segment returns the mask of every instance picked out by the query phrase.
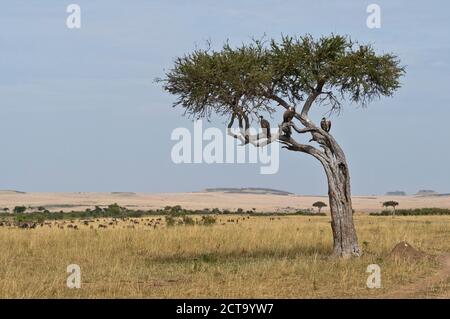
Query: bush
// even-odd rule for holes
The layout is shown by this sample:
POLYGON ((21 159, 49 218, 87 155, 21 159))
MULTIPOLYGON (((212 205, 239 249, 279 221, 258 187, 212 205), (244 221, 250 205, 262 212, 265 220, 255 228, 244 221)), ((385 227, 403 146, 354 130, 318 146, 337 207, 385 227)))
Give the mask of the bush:
POLYGON ((116 203, 110 205, 105 209, 105 213, 110 216, 117 216, 121 214, 122 212, 126 210, 126 209, 120 206, 116 203))
POLYGON ((176 219, 172 216, 165 216, 165 218, 166 226, 169 227, 175 226, 176 222, 176 219))
MULTIPOLYGON (((195 215, 204 217, 197 222, 198 225, 208 225, 213 224, 217 221, 215 217, 219 214, 224 214, 233 215, 238 213, 227 210, 222 211, 217 208, 212 209, 190 210, 184 209, 179 205, 174 207, 168 206, 163 209, 149 210, 145 211, 141 210, 130 210, 115 203, 104 208, 97 206, 93 209, 88 208, 82 211, 76 211, 66 212, 62 211, 56 212, 51 212, 47 209, 41 210, 41 206, 34 211, 30 211, 25 214, 20 214, 28 209, 24 206, 16 206, 12 217, 15 221, 20 220, 26 222, 33 222, 45 220, 80 219, 103 218, 111 217, 118 218, 139 218, 145 216, 157 216, 166 215, 168 222, 168 226, 172 226, 178 223, 179 224, 191 225, 196 223, 192 217, 195 215)), ((253 216, 286 216, 293 215, 316 216, 324 216, 327 214, 321 213, 314 213, 313 209, 294 212, 275 212, 269 213, 252 211, 252 210, 245 211, 239 210, 240 214, 245 214, 253 216)), ((8 210, 4 209, 5 213, 8 210)))
POLYGON ((27 208, 24 206, 15 206, 13 211, 14 211, 15 214, 19 214, 25 212, 27 208))
POLYGON ((326 213, 317 212, 319 213, 312 212, 298 211, 294 213, 296 214, 294 215, 309 216, 326 216, 326 213))
POLYGON ((184 215, 188 213, 188 211, 184 209, 179 205, 175 205, 177 206, 166 206, 163 211, 164 214, 167 214, 173 217, 183 216, 184 215))
MULTIPOLYGON (((396 210, 396 215, 399 216, 419 216, 440 215, 450 215, 450 209, 434 208, 420 208, 416 209, 406 209, 396 210)), ((393 212, 385 210, 384 211, 371 213, 368 215, 377 216, 391 216, 393 212)))
POLYGON ((182 218, 182 223, 185 225, 190 226, 195 224, 195 222, 193 218, 187 215, 184 215, 182 218))
POLYGON ((104 211, 103 210, 101 207, 97 206, 95 206, 94 210, 92 212, 95 214, 100 214, 104 211))

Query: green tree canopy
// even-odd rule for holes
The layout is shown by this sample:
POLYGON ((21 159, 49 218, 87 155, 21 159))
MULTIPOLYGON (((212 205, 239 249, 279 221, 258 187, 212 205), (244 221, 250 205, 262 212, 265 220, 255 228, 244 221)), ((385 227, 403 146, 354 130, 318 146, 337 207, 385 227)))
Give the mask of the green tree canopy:
POLYGON ((394 208, 400 204, 396 201, 386 201, 384 202, 383 203, 383 207, 394 207, 392 208, 396 209, 394 208))
POLYGON ((327 207, 327 204, 321 201, 317 201, 313 203, 312 206, 318 208, 319 213, 320 213, 322 208, 327 207))
POLYGON ((254 40, 249 44, 233 47, 227 42, 219 52, 211 49, 197 49, 190 53, 176 59, 174 67, 168 71, 162 80, 164 89, 178 97, 174 104, 182 106, 188 114, 196 118, 209 117, 213 112, 220 115, 244 113, 249 114, 258 114, 263 111, 272 112, 274 108, 274 102, 279 103, 281 98, 296 105, 307 97, 320 91, 318 102, 329 106, 331 111, 340 111, 342 101, 347 100, 365 105, 374 98, 382 96, 391 96, 400 85, 399 78, 404 72, 404 67, 400 66, 398 58, 391 53, 377 54, 371 45, 361 45, 346 36, 334 35, 322 37, 316 40, 310 35, 296 37, 283 36, 279 42, 254 40))
POLYGON ((314 203, 313 202, 312 206, 318 208, 328 207, 327 206, 327 204, 321 201, 318 201, 314 203))

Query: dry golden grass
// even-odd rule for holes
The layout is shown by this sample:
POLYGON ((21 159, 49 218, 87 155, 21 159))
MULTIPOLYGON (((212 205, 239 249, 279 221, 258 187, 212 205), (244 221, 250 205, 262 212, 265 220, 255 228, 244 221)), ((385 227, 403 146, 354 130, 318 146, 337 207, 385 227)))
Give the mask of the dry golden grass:
MULTIPOLYGON (((302 216, 272 217, 239 217, 239 222, 227 222, 230 216, 221 216, 215 226, 184 226, 166 227, 162 224, 156 228, 140 225, 134 229, 127 228, 126 221, 105 229, 91 228, 78 222, 79 230, 42 227, 29 230, 1 227, 0 235, 0 298, 101 298, 131 297, 142 298, 198 298, 202 297, 233 298, 290 298, 361 297, 377 298, 396 291, 400 287, 431 275, 439 266, 436 260, 431 258, 416 262, 411 262, 386 258, 392 247, 398 242, 406 240, 420 250, 437 255, 450 251, 450 217, 379 217, 356 215, 356 224, 360 241, 364 251, 363 257, 347 260, 329 258, 332 242, 329 217, 306 217, 302 216), (73 263, 80 265, 82 274, 82 289, 70 289, 66 287, 66 266, 73 263), (367 266, 373 262, 381 266, 382 289, 370 289, 366 288, 367 266)), ((427 287, 413 296, 448 297, 450 289, 448 280, 435 287, 427 287)))

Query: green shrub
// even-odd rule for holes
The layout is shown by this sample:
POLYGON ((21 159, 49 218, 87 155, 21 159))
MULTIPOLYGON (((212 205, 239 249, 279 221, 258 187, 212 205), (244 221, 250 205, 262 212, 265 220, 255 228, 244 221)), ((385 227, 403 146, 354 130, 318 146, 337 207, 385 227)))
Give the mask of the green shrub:
POLYGON ((116 216, 120 215, 124 210, 125 212, 125 208, 124 208, 120 206, 116 203, 110 205, 105 209, 105 213, 110 216, 116 216))
POLYGON ((177 217, 182 216, 188 213, 188 211, 184 209, 179 205, 175 205, 177 206, 166 206, 163 211, 164 214, 167 214, 173 217, 177 217))
MULTIPOLYGON (((396 215, 399 216, 419 216, 440 215, 450 215, 450 209, 436 208, 419 208, 415 209, 404 209, 396 210, 396 215)), ((374 212, 369 214, 369 215, 376 216, 391 216, 393 212, 385 210, 381 212, 374 212)))
POLYGON ((24 206, 15 206, 13 212, 14 210, 15 215, 16 214, 24 213, 25 212, 27 208, 24 206))
MULTIPOLYGON (((149 210, 145 211, 141 210, 130 210, 115 203, 104 208, 97 206, 93 209, 88 208, 83 211, 77 211, 65 212, 61 210, 58 212, 51 212, 46 209, 42 210, 38 207, 36 211, 30 211, 25 214, 21 214, 26 210, 26 206, 17 206, 14 209, 13 220, 18 220, 32 222, 47 220, 78 219, 89 219, 113 217, 116 218, 139 218, 145 216, 155 216, 166 215, 170 227, 176 224, 192 225, 195 221, 191 216, 203 216, 201 220, 196 224, 203 225, 209 225, 215 223, 215 215, 223 214, 233 215, 237 213, 226 210, 221 211, 217 208, 212 209, 190 210, 184 209, 180 206, 168 206, 163 209, 149 210)), ((267 213, 248 210, 249 211, 238 210, 241 214, 245 214, 255 216, 286 216, 293 215, 316 216, 325 216, 324 213, 315 213, 311 210, 307 210, 294 212, 279 212, 267 213)))
POLYGON ((317 213, 309 211, 298 211, 294 213, 296 214, 294 215, 307 216, 326 216, 326 213, 317 212, 317 213))

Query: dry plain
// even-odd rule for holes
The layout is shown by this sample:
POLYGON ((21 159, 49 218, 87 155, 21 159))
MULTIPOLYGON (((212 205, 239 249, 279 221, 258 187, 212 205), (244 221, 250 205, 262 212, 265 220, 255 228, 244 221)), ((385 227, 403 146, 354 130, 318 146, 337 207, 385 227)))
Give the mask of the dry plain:
MULTIPOLYGON (((104 206, 113 203, 132 209, 145 209, 143 210, 162 208, 168 205, 172 206, 179 205, 187 209, 193 209, 214 208, 235 210, 239 208, 250 210, 254 208, 258 211, 268 212, 287 211, 310 208, 315 201, 328 201, 327 196, 283 195, 261 194, 241 194, 214 192, 168 193, 131 193, 127 192, 109 193, 22 193, 11 191, 0 191, 0 207, 12 208, 17 205, 22 205, 36 207, 42 206, 52 211, 83 210, 87 208, 92 208, 96 205, 104 206)), ((353 196, 353 208, 359 212, 366 212, 379 211, 384 201, 395 200, 400 203, 399 209, 418 208, 427 207, 450 208, 450 196, 384 196, 374 195, 372 196, 353 196)))

